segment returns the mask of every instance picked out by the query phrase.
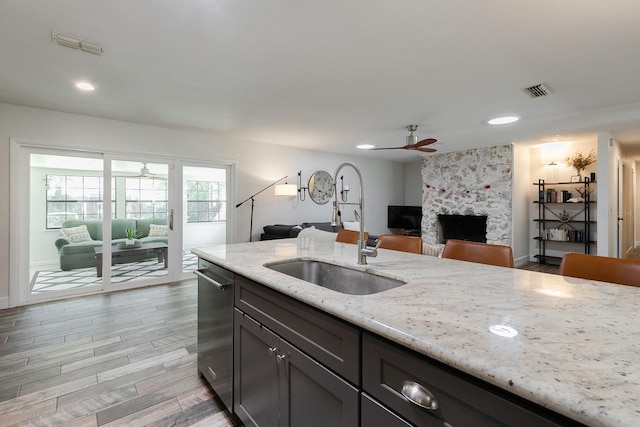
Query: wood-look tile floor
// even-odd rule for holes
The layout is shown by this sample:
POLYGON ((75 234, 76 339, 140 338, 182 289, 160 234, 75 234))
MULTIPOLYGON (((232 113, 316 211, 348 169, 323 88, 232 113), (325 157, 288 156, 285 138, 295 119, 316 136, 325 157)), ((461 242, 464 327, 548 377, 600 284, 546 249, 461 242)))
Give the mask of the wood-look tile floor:
POLYGON ((66 426, 79 427, 102 426, 233 426, 233 421, 220 409, 197 369, 197 285, 195 280, 102 295, 80 297, 54 302, 0 310, 0 426, 66 426))

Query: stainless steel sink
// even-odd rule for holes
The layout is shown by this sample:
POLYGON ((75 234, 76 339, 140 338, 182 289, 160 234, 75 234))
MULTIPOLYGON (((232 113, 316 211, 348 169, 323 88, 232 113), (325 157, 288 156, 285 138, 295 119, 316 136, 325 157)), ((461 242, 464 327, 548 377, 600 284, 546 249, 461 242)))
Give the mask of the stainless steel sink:
POLYGON ((356 295, 369 295, 395 288, 405 284, 403 281, 373 274, 366 272, 319 261, 309 260, 294 260, 277 263, 264 265, 268 268, 311 283, 342 293, 356 295))

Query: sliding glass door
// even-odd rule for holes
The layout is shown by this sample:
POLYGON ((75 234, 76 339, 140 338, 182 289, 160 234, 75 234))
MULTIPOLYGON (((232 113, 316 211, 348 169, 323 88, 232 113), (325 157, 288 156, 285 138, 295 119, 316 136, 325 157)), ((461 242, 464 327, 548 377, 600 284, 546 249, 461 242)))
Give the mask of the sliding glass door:
POLYGON ((227 202, 232 180, 232 166, 228 164, 214 164, 48 148, 12 142, 12 168, 17 168, 12 182, 10 304, 15 305, 81 294, 124 289, 192 278, 198 261, 191 253, 191 248, 221 244, 230 241, 229 207, 227 202))

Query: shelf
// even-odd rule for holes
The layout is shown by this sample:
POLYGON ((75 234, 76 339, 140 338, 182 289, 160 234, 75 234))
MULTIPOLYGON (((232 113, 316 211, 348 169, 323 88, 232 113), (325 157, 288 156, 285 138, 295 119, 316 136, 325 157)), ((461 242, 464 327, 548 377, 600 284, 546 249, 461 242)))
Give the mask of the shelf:
POLYGON ((586 204, 593 204, 597 202, 598 201, 591 201, 593 200, 578 202, 541 202, 537 200, 534 200, 533 203, 536 204, 541 204, 545 205, 546 204, 563 205, 576 206, 582 206, 586 204))
POLYGON ((532 221, 537 222, 553 222, 568 223, 593 224, 597 224, 597 221, 593 221, 575 220, 563 221, 559 219, 548 219, 544 218, 546 219, 535 219, 532 221))
POLYGON ((554 185, 573 185, 580 184, 584 185, 586 183, 585 182, 589 184, 589 185, 594 184, 596 184, 596 181, 592 181, 588 180, 586 181, 572 182, 544 182, 544 181, 540 183, 536 182, 533 183, 533 185, 543 185, 547 186, 554 185))
POLYGON ((548 243, 558 252, 565 253, 569 250, 575 250, 581 245, 584 253, 589 254, 596 242, 589 239, 598 221, 591 221, 596 201, 591 201, 591 192, 596 190, 590 187, 591 183, 587 176, 582 182, 559 182, 549 183, 541 179, 532 185, 538 186, 538 196, 532 201, 537 207, 538 215, 533 221, 537 224, 538 234, 534 239, 538 244, 538 254, 534 256, 541 264, 561 261, 562 256, 546 256, 548 243), (568 202, 574 195, 574 190, 570 186, 575 187, 583 201, 575 202, 568 202), (556 243, 573 245, 563 251, 560 246, 555 246, 556 243), (570 240, 562 240, 548 239, 548 237, 560 237, 572 239, 570 240), (568 219, 563 221, 560 217, 568 219))
POLYGON ((594 244, 597 242, 593 241, 586 242, 582 241, 569 241, 559 240, 543 239, 539 237, 535 237, 532 239, 539 241, 549 242, 566 243, 579 244, 583 245, 586 243, 590 244, 594 244))

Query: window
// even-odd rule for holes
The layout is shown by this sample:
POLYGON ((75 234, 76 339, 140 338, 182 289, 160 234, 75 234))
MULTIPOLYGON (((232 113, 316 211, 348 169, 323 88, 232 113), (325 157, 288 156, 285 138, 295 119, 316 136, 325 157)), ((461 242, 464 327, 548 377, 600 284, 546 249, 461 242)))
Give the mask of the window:
POLYGON ((187 223, 223 221, 226 220, 226 182, 212 181, 187 180, 187 223))
POLYGON ((168 204, 168 188, 166 180, 159 179, 137 178, 125 178, 125 218, 145 219, 156 218, 167 218, 168 204))
MULTIPOLYGON (((99 176, 88 176, 58 175, 46 174, 47 185, 46 192, 46 229, 60 229, 64 221, 72 219, 89 220, 103 220, 103 178, 99 176)), ((115 180, 112 180, 112 217, 115 217, 115 180)))

